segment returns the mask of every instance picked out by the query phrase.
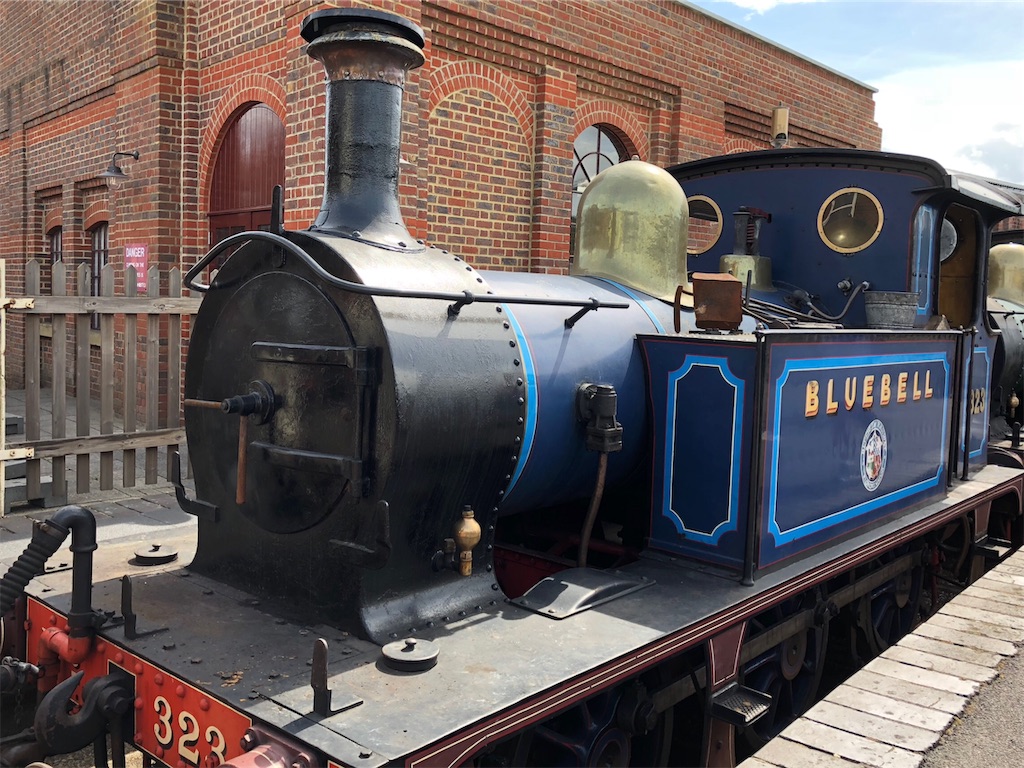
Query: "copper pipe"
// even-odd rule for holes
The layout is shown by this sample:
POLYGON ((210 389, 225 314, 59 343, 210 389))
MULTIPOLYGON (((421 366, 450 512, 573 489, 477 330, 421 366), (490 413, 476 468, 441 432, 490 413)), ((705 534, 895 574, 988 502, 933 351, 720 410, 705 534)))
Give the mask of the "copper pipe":
POLYGON ((247 439, 247 432, 248 418, 244 415, 239 418, 239 432, 236 489, 236 504, 240 505, 245 503, 246 491, 247 439))
POLYGON ((597 478, 591 502, 581 535, 578 562, 578 567, 586 567, 591 535, 603 494, 606 476, 608 457, 608 452, 602 451, 599 455, 599 460, 597 478))
POLYGON ((221 400, 197 400, 190 397, 185 397, 185 406, 192 408, 207 408, 219 411, 223 411, 223 404, 221 400))
POLYGON ((220 410, 223 410, 222 401, 191 399, 185 399, 183 404, 187 407, 195 407, 220 410))

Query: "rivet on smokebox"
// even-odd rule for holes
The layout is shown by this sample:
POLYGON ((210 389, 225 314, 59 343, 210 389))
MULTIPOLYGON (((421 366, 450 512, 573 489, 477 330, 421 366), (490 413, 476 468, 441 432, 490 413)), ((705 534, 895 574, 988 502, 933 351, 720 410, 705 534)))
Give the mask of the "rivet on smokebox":
POLYGON ((177 550, 172 547, 159 544, 152 544, 135 551, 135 557, 128 562, 134 565, 150 566, 163 564, 171 562, 177 559, 178 555, 177 550))

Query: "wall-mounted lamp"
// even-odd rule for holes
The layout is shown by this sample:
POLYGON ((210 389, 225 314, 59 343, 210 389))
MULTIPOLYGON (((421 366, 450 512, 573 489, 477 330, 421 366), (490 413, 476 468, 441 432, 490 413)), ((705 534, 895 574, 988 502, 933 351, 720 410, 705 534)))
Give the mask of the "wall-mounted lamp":
POLYGON ((116 186, 122 181, 129 178, 128 174, 117 164, 118 157, 132 157, 135 161, 139 159, 139 151, 127 152, 120 152, 118 151, 113 153, 112 158, 108 167, 105 171, 99 174, 99 178, 105 179, 110 186, 116 186))
POLYGON ((785 107, 780 106, 773 109, 772 114, 771 141, 771 146, 776 149, 780 149, 786 145, 788 139, 789 125, 789 110, 785 107))

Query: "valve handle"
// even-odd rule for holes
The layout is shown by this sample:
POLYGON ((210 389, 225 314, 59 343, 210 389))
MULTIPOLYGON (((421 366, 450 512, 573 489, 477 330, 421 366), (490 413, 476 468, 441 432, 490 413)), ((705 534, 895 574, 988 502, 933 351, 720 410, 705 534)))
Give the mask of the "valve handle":
POLYGON ((218 410, 226 414, 239 415, 239 429, 236 480, 236 504, 245 504, 246 488, 248 429, 249 416, 258 416, 258 423, 263 424, 270 420, 279 404, 273 389, 268 383, 262 380, 251 381, 249 393, 236 395, 220 400, 185 399, 184 406, 218 410))

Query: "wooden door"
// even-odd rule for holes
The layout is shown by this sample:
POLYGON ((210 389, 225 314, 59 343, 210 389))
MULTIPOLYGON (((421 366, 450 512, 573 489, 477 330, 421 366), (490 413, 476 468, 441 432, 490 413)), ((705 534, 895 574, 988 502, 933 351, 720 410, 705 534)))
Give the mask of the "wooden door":
POLYGON ((227 127, 219 148, 212 177, 209 217, 211 247, 231 235, 243 231, 269 228, 273 186, 285 184, 284 141, 285 135, 283 123, 268 105, 256 103, 245 110, 227 127))

